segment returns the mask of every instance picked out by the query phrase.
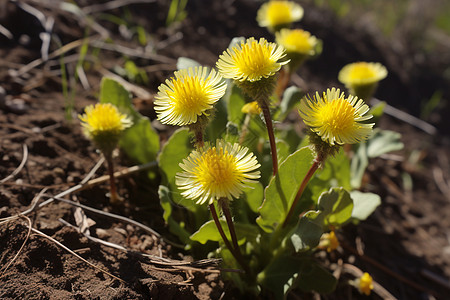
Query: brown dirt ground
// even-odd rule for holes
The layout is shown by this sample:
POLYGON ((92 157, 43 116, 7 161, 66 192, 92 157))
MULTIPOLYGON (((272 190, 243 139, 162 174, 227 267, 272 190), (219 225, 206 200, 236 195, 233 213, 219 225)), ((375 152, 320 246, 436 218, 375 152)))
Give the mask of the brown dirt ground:
MULTIPOLYGON (((348 226, 339 233, 343 248, 331 255, 318 255, 332 271, 344 263, 341 283, 351 276, 352 266, 371 274, 382 287, 366 298, 342 283, 334 294, 321 296, 294 291, 288 298, 318 299, 383 298, 383 288, 398 299, 450 299, 450 251, 449 120, 444 115, 450 109, 447 102, 430 117, 440 133, 429 135, 412 126, 387 115, 383 116, 379 127, 400 132, 406 149, 371 161, 365 180, 365 190, 379 194, 383 203, 368 220, 356 226, 348 226), (407 185, 406 174, 413 184, 407 185)), ((0 225, 0 299, 245 299, 216 273, 217 266, 201 267, 188 263, 205 257, 195 258, 133 225, 85 211, 86 215, 95 222, 90 228, 91 235, 136 251, 170 259, 170 266, 160 260, 147 259, 90 241, 76 230, 62 224, 59 218, 75 225, 74 208, 66 203, 54 202, 29 215, 33 227, 60 242, 87 260, 125 281, 121 282, 90 266, 42 236, 32 234, 12 265, 4 272, 4 267, 19 251, 27 236, 27 219, 0 225), (173 266, 180 261, 187 263, 188 268, 173 266)), ((83 135, 77 122, 70 123, 65 120, 58 56, 18 76, 11 72, 40 57, 40 33, 42 29, 36 19, 12 2, 7 2, 0 12, 0 24, 13 31, 14 39, 9 40, 0 35, 0 85, 6 90, 6 98, 0 105, 0 178, 7 178, 23 161, 23 146, 27 145, 28 157, 22 170, 13 179, 0 183, 0 219, 24 211, 43 188, 47 188, 46 193, 54 195, 80 182, 101 157, 83 135)), ((324 40, 324 51, 319 59, 307 63, 294 81, 308 91, 322 90, 331 85, 339 85, 335 78, 338 71, 345 63, 361 59, 383 62, 391 74, 380 86, 377 96, 412 114, 417 113, 417 104, 436 89, 448 86, 442 77, 438 56, 429 61, 426 78, 420 76, 420 64, 413 64, 407 69, 398 67, 398 59, 410 53, 394 51, 386 40, 370 27, 356 26, 339 21, 330 12, 305 4, 306 16, 300 25, 324 40), (430 83, 425 89, 416 86, 422 79, 430 83), (355 41, 362 41, 355 47, 355 41)), ((160 0, 152 3, 131 5, 109 11, 116 15, 132 14, 132 23, 142 25, 151 34, 151 45, 164 58, 134 58, 139 66, 155 67, 148 73, 151 85, 144 87, 151 95, 173 69, 176 59, 181 56, 193 58, 206 65, 213 65, 232 37, 239 36, 272 37, 256 25, 255 14, 260 3, 255 1, 214 1, 207 5, 200 1, 189 1, 188 18, 177 27, 168 29, 163 26, 168 2, 160 0)), ((160 232, 163 236, 168 235, 154 183, 138 174, 119 180, 120 193, 128 200, 126 207, 111 207, 106 196, 107 185, 103 184, 75 194, 71 199, 92 207, 130 217, 160 232)), ((95 102, 102 70, 124 63, 121 54, 105 50, 100 52, 100 61, 87 72, 88 89, 77 86, 75 109, 79 114, 86 105, 95 102)), ((55 20, 54 34, 65 44, 83 37, 85 29, 82 23, 70 14, 30 0, 29 3, 55 20)), ((139 48, 135 41, 121 34, 115 25, 99 18, 99 22, 118 43, 133 49, 139 48)), ((151 99, 136 98, 135 103, 142 113, 154 120, 151 99)), ((170 130, 158 125, 163 143, 170 130)), ((118 157, 119 169, 129 166, 126 158, 118 157)), ((77 1, 82 8, 97 1, 77 1)), ((106 172, 102 166, 96 173, 97 178, 106 172)), ((77 51, 66 53, 67 60, 77 51)), ((51 52, 57 49, 52 43, 51 52)))

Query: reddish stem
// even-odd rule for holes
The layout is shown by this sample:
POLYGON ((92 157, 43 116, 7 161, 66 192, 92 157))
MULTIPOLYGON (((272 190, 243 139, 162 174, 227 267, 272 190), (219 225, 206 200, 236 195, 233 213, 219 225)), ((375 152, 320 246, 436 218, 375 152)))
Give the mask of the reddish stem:
POLYGON ((239 251, 238 253, 240 254, 236 254, 239 249, 234 249, 225 234, 218 217, 214 204, 210 204, 209 206, 211 213, 212 217, 219 232, 226 246, 229 250, 238 263, 242 266, 247 273, 249 272, 248 268, 244 262, 242 257, 239 251))
POLYGON ((269 107, 266 101, 258 101, 259 104, 263 112, 264 117, 268 132, 269 139, 271 150, 272 159, 273 167, 273 176, 277 175, 278 170, 278 166, 277 153, 274 134, 272 121, 269 107))

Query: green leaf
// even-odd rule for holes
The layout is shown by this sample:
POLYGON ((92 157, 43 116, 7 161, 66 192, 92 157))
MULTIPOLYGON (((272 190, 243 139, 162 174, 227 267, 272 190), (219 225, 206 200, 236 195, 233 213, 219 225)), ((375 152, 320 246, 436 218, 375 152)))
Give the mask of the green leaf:
POLYGON ((364 193, 356 190, 349 193, 353 201, 354 205, 352 213, 352 218, 360 220, 364 220, 374 212, 377 207, 381 204, 381 199, 378 195, 371 193, 364 193))
POLYGON ((133 123, 136 123, 142 116, 136 111, 132 105, 130 92, 124 88, 121 84, 113 79, 107 77, 103 77, 101 82, 100 93, 100 103, 111 103, 115 105, 121 112, 126 114, 132 118, 133 123))
POLYGON ((184 229, 181 223, 175 221, 172 216, 172 201, 170 198, 170 190, 166 186, 160 185, 158 190, 158 194, 160 199, 160 204, 164 211, 163 216, 164 219, 169 226, 169 230, 178 237, 181 241, 187 245, 190 244, 190 235, 188 231, 184 229))
POLYGON ((281 164, 290 154, 290 147, 288 143, 287 143, 283 140, 278 139, 276 142, 276 146, 277 152, 278 162, 281 164))
POLYGON ((275 299, 280 300, 284 299, 288 292, 294 287, 293 285, 296 281, 297 276, 302 264, 303 264, 304 260, 291 256, 279 256, 271 261, 265 268, 263 271, 258 274, 257 279, 258 283, 263 287, 269 290, 273 293, 275 299))
POLYGON ((305 251, 313 248, 317 246, 323 233, 323 228, 313 221, 306 217, 301 217, 299 221, 294 229, 293 233, 290 237, 292 243, 296 252, 305 251))
POLYGON ((337 283, 337 279, 327 270, 312 260, 310 260, 302 265, 296 284, 299 288, 306 292, 314 291, 321 294, 325 294, 333 292, 335 290, 337 283))
POLYGON ((163 184, 168 186, 171 193, 170 197, 176 204, 180 204, 191 210, 196 210, 198 205, 196 205, 194 201, 185 199, 180 193, 175 182, 175 177, 177 173, 183 171, 179 165, 190 154, 193 149, 190 143, 190 138, 188 129, 182 128, 174 132, 162 149, 158 159, 161 172, 163 176, 163 184))
POLYGON ((318 203, 319 206, 322 210, 321 214, 321 218, 325 227, 334 226, 341 226, 351 218, 352 214, 353 207, 353 203, 352 199, 347 191, 342 188, 332 188, 327 192, 323 193, 320 197, 318 203))
MULTIPOLYGON (((191 240, 196 241, 202 244, 206 244, 208 241, 223 242, 220 234, 218 230, 214 221, 210 220, 204 224, 194 233, 190 237, 191 240)), ((255 240, 259 232, 257 227, 254 225, 248 224, 234 223, 235 227, 236 235, 238 239, 238 244, 241 245, 247 240, 255 240)), ((226 220, 220 219, 220 223, 228 240, 231 242, 231 238, 228 226, 226 220)))
POLYGON ((178 70, 185 69, 201 66, 202 65, 198 62, 192 59, 185 57, 179 57, 177 61, 177 68, 178 70))
POLYGON ((313 195, 313 200, 318 199, 323 192, 328 191, 330 187, 336 187, 340 186, 346 189, 351 189, 351 185, 350 182, 351 178, 350 165, 350 161, 343 150, 340 150, 335 156, 327 159, 324 166, 322 170, 318 170, 315 177, 311 181, 309 185, 313 195))
MULTIPOLYGON (((265 199, 262 206, 259 211, 260 215, 257 219, 258 224, 265 232, 272 232, 277 226, 283 222, 298 191, 300 185, 312 164, 314 157, 310 148, 306 147, 295 152, 291 155, 280 165, 279 170, 276 176, 271 178, 270 182, 265 191, 265 199)), ((297 209, 304 209, 309 202, 303 196, 297 206, 297 209)))
POLYGON ((401 150, 404 146, 401 140, 401 134, 393 131, 387 130, 381 130, 377 128, 374 131, 372 135, 367 142, 368 145, 367 150, 367 154, 369 158, 377 157, 383 154, 393 151, 401 150))
POLYGON ((262 184, 258 182, 257 184, 251 186, 246 188, 243 190, 245 197, 245 199, 248 205, 253 212, 257 213, 260 207, 263 202, 264 196, 264 188, 262 184))
POLYGON ((149 119, 145 117, 141 117, 136 123, 134 123, 132 127, 125 131, 120 141, 120 145, 125 151, 130 158, 140 163, 144 163, 152 161, 156 159, 159 149, 159 137, 156 133, 152 128, 149 119))

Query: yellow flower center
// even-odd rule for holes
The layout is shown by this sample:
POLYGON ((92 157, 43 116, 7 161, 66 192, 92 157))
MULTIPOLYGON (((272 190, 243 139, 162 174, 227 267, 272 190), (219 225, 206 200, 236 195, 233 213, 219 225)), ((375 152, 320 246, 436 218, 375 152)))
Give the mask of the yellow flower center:
POLYGON ((366 79, 370 79, 375 77, 378 75, 377 74, 373 68, 368 64, 364 62, 362 62, 354 65, 354 66, 351 70, 349 76, 350 80, 366 79))
POLYGON ((271 1, 267 11, 267 17, 269 21, 270 24, 275 25, 287 23, 289 23, 292 21, 291 12, 291 7, 287 4, 285 2, 271 1))
POLYGON ((232 155, 222 148, 218 151, 215 147, 209 149, 201 158, 195 171, 198 181, 208 190, 213 194, 220 194, 224 195, 228 191, 234 189, 237 184, 244 179, 243 173, 237 170, 236 158, 232 155))
POLYGON ((209 107, 209 96, 211 92, 210 86, 205 86, 202 82, 197 75, 193 77, 186 77, 181 80, 173 80, 173 90, 167 90, 167 94, 172 101, 172 106, 175 114, 194 114, 198 115, 209 107))
POLYGON ((284 45, 287 50, 293 50, 297 52, 304 53, 308 53, 312 50, 313 46, 310 41, 310 37, 311 35, 309 33, 302 30, 294 30, 287 34, 283 42, 283 47, 284 45))
POLYGON ((344 133, 347 129, 352 128, 355 122, 354 118, 355 114, 355 109, 349 102, 342 98, 338 99, 335 99, 323 105, 317 113, 317 122, 327 127, 331 132, 336 133, 344 133))
POLYGON ((268 44, 264 43, 263 46, 256 41, 252 41, 251 43, 247 43, 242 45, 241 51, 236 54, 236 66, 241 73, 248 75, 253 78, 257 77, 258 78, 262 77, 270 73, 272 69, 275 62, 271 57, 272 48, 268 44))

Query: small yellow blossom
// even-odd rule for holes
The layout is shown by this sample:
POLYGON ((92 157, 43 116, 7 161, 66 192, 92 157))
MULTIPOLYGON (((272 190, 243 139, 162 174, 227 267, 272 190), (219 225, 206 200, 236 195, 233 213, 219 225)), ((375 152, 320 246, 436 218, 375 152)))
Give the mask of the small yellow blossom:
POLYGON ((319 41, 317 38, 307 31, 300 29, 282 29, 276 33, 276 42, 285 48, 288 55, 291 53, 294 53, 311 56, 315 54, 316 47, 319 41))
POLYGON ((116 106, 110 103, 99 103, 94 105, 90 105, 85 108, 85 114, 79 116, 82 125, 87 136, 93 140, 101 150, 110 151, 116 147, 120 135, 124 130, 132 125, 130 118, 127 115, 120 113, 116 106))
POLYGON ((209 71, 204 67, 196 67, 180 70, 175 72, 173 77, 167 80, 165 84, 161 84, 158 89, 159 91, 154 102, 158 119, 164 124, 177 125, 182 126, 196 123, 200 116, 209 116, 210 111, 215 103, 225 94, 226 88, 226 84, 222 77, 214 70, 209 71))
POLYGON ((384 66, 380 63, 362 62, 355 62, 347 65, 343 67, 339 73, 338 77, 339 81, 347 86, 358 85, 363 85, 376 83, 385 78, 386 78, 388 72, 384 66))
POLYGON ((232 79, 238 81, 248 81, 253 82, 273 76, 280 70, 281 66, 287 63, 289 61, 280 62, 279 60, 285 57, 285 52, 284 48, 274 43, 268 42, 266 39, 262 38, 258 41, 252 37, 230 49, 226 49, 220 57, 216 65, 223 77, 232 79))
POLYGON ((379 81, 380 81, 386 77, 388 73, 386 68, 382 64, 378 63, 368 62, 355 62, 347 65, 343 67, 339 73, 338 78, 339 81, 344 84, 351 94, 353 94, 362 99, 369 101, 375 91, 379 81))
POLYGON ((176 183, 179 189, 183 190, 182 195, 188 199, 195 200, 197 204, 202 204, 207 202, 211 204, 216 200, 223 198, 231 199, 239 197, 243 189, 260 177, 260 171, 257 170, 260 166, 252 152, 248 154, 248 148, 243 147, 236 143, 232 144, 218 140, 215 147, 206 147, 200 150, 194 150, 179 166, 184 170, 176 175, 176 183))
POLYGON ((360 278, 356 280, 356 282, 358 289, 361 294, 370 295, 371 291, 374 287, 373 284, 373 280, 369 273, 365 272, 360 278))
POLYGON ((270 1, 263 4, 260 8, 257 13, 257 21, 260 27, 268 27, 272 31, 276 31, 280 27, 284 26, 288 26, 292 23, 301 20, 303 16, 304 12, 303 8, 298 4, 292 1, 270 1))
POLYGON ((344 93, 338 89, 332 88, 323 93, 322 98, 317 91, 315 97, 311 98, 303 98, 300 105, 299 112, 304 121, 304 123, 324 141, 331 145, 351 144, 360 142, 366 139, 372 132, 373 123, 362 123, 373 117, 370 115, 364 115, 369 111, 369 107, 365 104, 363 100, 351 95, 345 98, 344 93))
POLYGON ((247 114, 258 115, 262 113, 262 110, 258 104, 257 101, 251 101, 253 102, 247 103, 242 107, 241 112, 247 114))
POLYGON ((318 248, 327 250, 327 252, 331 252, 335 250, 339 247, 339 242, 336 236, 334 231, 329 232, 331 233, 324 233, 321 238, 320 241, 318 248))

